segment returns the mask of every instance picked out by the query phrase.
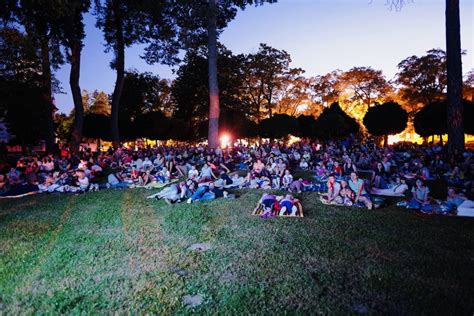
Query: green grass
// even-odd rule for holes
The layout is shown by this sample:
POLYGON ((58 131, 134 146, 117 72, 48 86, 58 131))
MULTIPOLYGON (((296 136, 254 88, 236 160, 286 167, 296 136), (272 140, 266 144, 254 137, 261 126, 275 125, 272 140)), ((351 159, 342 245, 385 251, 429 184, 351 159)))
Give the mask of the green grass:
POLYGON ((241 190, 239 199, 169 206, 164 203, 143 199, 150 192, 143 190, 103 191, 78 195, 41 195, 0 202, 0 314, 31 314, 133 312, 169 314, 191 312, 183 302, 183 296, 198 294, 204 296, 204 304, 195 308, 195 312, 212 314, 263 313, 307 313, 342 314, 360 312, 402 314, 473 314, 474 308, 474 220, 454 217, 420 217, 406 210, 389 207, 375 211, 325 206, 319 203, 315 193, 301 194, 306 218, 260 220, 250 214, 262 192, 241 190), (209 242, 213 248, 205 252, 194 252, 187 249, 191 244, 209 242))

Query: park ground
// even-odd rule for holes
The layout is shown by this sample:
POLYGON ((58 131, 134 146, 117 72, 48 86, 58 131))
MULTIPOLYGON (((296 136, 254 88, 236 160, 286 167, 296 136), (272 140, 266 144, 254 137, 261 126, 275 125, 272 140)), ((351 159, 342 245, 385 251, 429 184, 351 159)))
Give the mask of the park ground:
POLYGON ((121 191, 106 190, 79 195, 39 195, 0 202, 0 314, 29 314, 135 312, 168 314, 193 312, 223 315, 245 313, 272 314, 297 312, 330 314, 353 313, 428 314, 473 314, 474 307, 474 219, 436 216, 419 216, 407 210, 390 206, 375 211, 321 205, 315 192, 300 194, 306 217, 263 220, 250 214, 262 193, 257 191, 239 191, 237 199, 171 206, 144 198, 151 192, 141 189, 130 189, 121 191), (194 243, 203 243, 211 249, 203 251, 189 249, 194 243))

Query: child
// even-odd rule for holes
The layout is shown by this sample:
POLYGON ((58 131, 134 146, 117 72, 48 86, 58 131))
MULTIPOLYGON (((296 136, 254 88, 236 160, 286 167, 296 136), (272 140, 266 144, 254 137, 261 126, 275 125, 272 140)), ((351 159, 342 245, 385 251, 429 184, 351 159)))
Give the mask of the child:
POLYGON ((195 165, 192 165, 191 168, 188 173, 188 179, 192 180, 196 180, 197 179, 199 175, 199 171, 197 170, 195 165))
POLYGON ((342 204, 348 206, 352 206, 354 202, 354 193, 349 187, 347 181, 343 180, 341 180, 341 184, 340 182, 341 188, 339 194, 341 196, 342 200, 342 204))
POLYGON ((264 211, 262 215, 261 214, 261 218, 267 218, 273 216, 273 209, 277 200, 276 196, 272 194, 264 193, 261 198, 259 202, 263 207, 264 211))
POLYGON ((288 194, 279 202, 280 208, 279 216, 284 216, 287 212, 289 216, 296 216, 296 213, 298 209, 296 205, 295 204, 296 201, 292 195, 288 194))
POLYGON ((290 185, 293 181, 293 177, 288 169, 285 170, 285 175, 283 176, 282 187, 286 190, 288 189, 290 185))
POLYGON ((164 183, 169 182, 171 176, 170 172, 167 167, 163 167, 161 171, 158 172, 156 178, 158 182, 164 183))

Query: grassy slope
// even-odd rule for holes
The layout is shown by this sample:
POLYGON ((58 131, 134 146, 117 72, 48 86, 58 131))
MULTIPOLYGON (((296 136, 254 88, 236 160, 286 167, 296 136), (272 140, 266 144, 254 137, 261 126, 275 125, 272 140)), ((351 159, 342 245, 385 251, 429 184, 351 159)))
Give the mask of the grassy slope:
POLYGON ((474 220, 450 217, 419 217, 405 210, 391 207, 375 211, 324 206, 317 202, 317 194, 301 194, 306 215, 305 219, 282 219, 262 220, 250 214, 261 192, 244 190, 238 199, 172 206, 143 199, 150 192, 142 190, 106 191, 77 196, 47 195, 27 197, 20 200, 0 201, 0 313, 41 312, 69 312, 143 311, 165 313, 182 313, 188 311, 181 300, 185 294, 202 294, 206 303, 195 309, 200 312, 225 314, 247 312, 261 313, 298 311, 316 313, 378 312, 405 313, 473 313, 474 306, 474 220), (209 241, 213 248, 202 253, 187 250, 190 244, 209 241))

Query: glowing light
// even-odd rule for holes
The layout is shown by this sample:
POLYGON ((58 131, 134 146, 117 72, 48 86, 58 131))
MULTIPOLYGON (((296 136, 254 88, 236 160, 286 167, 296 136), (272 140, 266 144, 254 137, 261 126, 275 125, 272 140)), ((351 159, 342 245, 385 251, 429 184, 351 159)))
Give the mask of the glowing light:
POLYGON ((290 136, 288 140, 288 144, 291 145, 293 144, 301 141, 301 138, 291 135, 290 136))
POLYGON ((223 148, 229 147, 231 144, 231 139, 230 135, 226 134, 222 134, 220 138, 221 146, 223 148))

